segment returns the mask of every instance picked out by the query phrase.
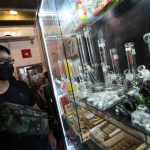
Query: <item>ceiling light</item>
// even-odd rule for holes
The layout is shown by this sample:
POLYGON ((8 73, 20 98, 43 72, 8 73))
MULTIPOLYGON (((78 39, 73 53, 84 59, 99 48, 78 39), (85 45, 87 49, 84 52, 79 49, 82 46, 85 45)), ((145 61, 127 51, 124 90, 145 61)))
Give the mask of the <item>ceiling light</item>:
POLYGON ((10 14, 13 15, 15 15, 19 12, 12 10, 10 10, 10 14))

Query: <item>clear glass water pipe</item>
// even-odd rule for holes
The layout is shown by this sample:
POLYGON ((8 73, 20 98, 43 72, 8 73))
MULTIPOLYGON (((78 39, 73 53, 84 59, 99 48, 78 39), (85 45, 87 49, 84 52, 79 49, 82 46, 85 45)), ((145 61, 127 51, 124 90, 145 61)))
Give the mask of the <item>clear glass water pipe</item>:
POLYGON ((104 76, 105 83, 106 85, 110 84, 108 83, 109 81, 108 72, 109 74, 108 70, 109 66, 108 65, 108 60, 106 50, 105 40, 103 39, 98 39, 97 41, 98 43, 99 51, 101 62, 101 64, 104 76))
POLYGON ((143 38, 144 42, 148 44, 149 51, 150 53, 150 33, 147 33, 143 35, 143 38))
POLYGON ((137 71, 136 60, 135 56, 136 54, 134 46, 134 43, 132 42, 128 42, 130 43, 125 43, 125 48, 127 59, 128 65, 128 69, 125 70, 124 73, 126 76, 126 77, 129 76, 132 78, 131 80, 136 77, 137 71))
POLYGON ((110 49, 110 55, 111 57, 113 70, 115 74, 119 75, 120 71, 119 64, 119 57, 117 53, 117 50, 115 48, 111 48, 113 49, 110 49))

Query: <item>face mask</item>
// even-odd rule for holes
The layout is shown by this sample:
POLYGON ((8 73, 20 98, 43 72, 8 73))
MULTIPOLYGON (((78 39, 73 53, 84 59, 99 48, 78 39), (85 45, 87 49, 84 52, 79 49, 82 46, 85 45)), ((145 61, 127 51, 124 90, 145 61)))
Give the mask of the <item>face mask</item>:
POLYGON ((4 80, 3 81, 7 80, 12 79, 13 75, 14 69, 13 65, 8 63, 4 63, 6 64, 0 64, 0 80, 4 80))

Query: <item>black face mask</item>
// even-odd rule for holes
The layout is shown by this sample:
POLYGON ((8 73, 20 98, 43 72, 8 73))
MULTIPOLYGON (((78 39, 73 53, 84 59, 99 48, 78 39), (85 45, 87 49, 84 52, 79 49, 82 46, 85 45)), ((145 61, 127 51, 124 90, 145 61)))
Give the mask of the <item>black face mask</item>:
POLYGON ((13 75, 14 69, 13 65, 8 63, 4 63, 6 64, 0 64, 0 80, 4 80, 3 81, 12 79, 13 75))

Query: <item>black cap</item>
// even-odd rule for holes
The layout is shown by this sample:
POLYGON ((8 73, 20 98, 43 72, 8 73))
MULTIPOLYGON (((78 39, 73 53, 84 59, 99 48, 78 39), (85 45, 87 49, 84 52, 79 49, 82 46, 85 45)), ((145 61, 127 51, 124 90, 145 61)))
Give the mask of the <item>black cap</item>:
POLYGON ((0 46, 0 51, 4 51, 7 52, 10 56, 10 50, 7 48, 1 45, 0 46))

